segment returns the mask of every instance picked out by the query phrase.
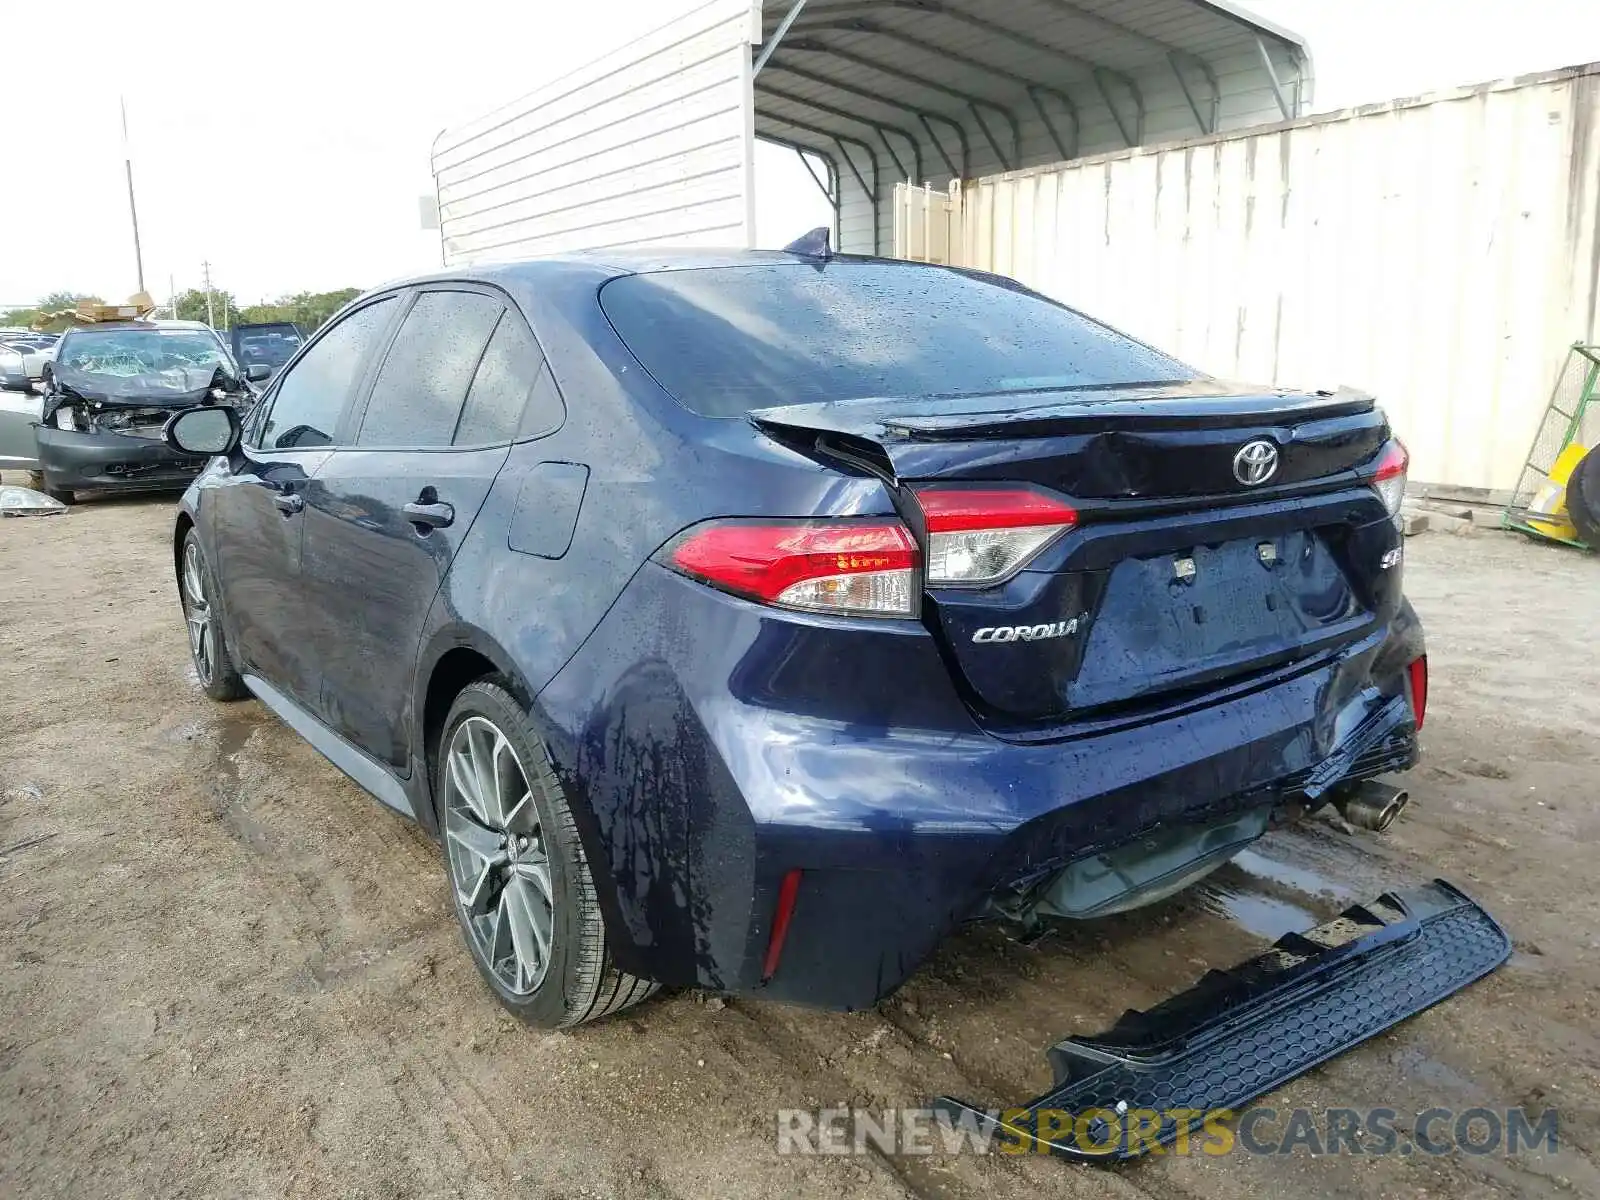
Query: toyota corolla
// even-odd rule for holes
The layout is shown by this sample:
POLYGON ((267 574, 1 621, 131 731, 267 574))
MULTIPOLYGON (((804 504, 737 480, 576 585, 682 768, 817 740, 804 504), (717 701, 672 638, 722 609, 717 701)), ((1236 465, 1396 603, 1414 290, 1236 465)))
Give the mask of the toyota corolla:
MULTIPOLYGON (((987 917, 1023 930, 1147 905, 1198 879, 1280 822, 1331 803, 1373 829, 1392 821, 1406 797, 1373 777, 1413 765, 1428 692, 1423 634, 1401 590, 1405 451, 1370 396, 1225 384, 1009 280, 953 269, 820 252, 580 256, 464 270, 390 286, 355 300, 292 358, 247 418, 212 404, 173 417, 165 436, 178 451, 217 455, 184 496, 171 545, 196 673, 218 701, 254 695, 379 800, 438 834, 456 918, 484 981, 503 1005, 540 1026, 565 1027, 626 1008, 662 985, 692 986, 850 1010, 894 991, 958 924, 987 917)), ((1285 988, 1319 987, 1346 1022, 1309 1058, 1267 1040, 1254 1050, 1291 1074, 1460 987, 1500 961, 1499 929, 1458 892, 1440 885, 1347 920, 1368 933, 1343 947, 1303 937, 1279 957, 1300 964, 1267 995, 1257 975, 1209 1005, 1234 1024, 1283 1019, 1285 988), (1445 921, 1477 921, 1483 952, 1440 955, 1445 921), (1427 961, 1431 991, 1379 976, 1427 961)), ((1196 1108, 1232 1099, 1240 1087, 1204 1084, 1196 1108)))

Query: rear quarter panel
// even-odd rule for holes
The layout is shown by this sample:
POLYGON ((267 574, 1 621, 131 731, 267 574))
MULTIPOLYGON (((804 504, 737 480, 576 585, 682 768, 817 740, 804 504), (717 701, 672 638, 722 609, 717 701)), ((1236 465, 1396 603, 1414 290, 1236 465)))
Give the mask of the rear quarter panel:
POLYGON ((434 603, 425 627, 415 676, 414 713, 423 713, 429 680, 438 661, 454 647, 471 647, 499 666, 532 701, 583 644, 635 574, 666 541, 688 525, 716 516, 809 516, 817 513, 888 514, 894 511, 888 492, 875 477, 847 477, 775 444, 746 421, 698 417, 677 405, 645 373, 618 338, 597 303, 598 288, 613 270, 572 266, 540 276, 537 290, 503 281, 521 306, 549 361, 567 412, 565 423, 551 434, 515 445, 434 603), (574 521, 569 514, 571 468, 587 469, 574 521), (560 483, 549 504, 538 504, 523 488, 536 492, 546 480, 560 483), (563 532, 543 525, 571 520, 570 546, 552 558, 563 532))

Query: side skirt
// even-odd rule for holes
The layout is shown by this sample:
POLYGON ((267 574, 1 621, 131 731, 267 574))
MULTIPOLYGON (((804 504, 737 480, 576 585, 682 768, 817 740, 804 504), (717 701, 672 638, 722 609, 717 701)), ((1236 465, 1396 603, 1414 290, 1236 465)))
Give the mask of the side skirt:
POLYGON ((389 769, 325 725, 285 695, 260 678, 246 673, 242 678, 247 687, 261 702, 335 766, 386 806, 415 821, 416 813, 403 781, 389 769))

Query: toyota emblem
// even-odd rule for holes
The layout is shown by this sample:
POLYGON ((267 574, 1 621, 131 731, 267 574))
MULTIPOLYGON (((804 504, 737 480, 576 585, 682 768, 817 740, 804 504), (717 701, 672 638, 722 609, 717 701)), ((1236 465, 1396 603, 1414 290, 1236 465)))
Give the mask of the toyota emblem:
POLYGON ((1279 451, 1272 442, 1265 440, 1256 440, 1247 443, 1238 450, 1233 460, 1233 471, 1237 481, 1246 486, 1258 486, 1268 481, 1276 472, 1279 462, 1279 451))

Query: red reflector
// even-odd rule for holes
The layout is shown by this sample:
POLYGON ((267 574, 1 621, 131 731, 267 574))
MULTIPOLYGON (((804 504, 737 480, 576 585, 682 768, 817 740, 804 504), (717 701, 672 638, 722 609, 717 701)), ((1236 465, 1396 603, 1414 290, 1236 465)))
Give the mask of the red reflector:
POLYGON ((1420 731, 1423 726, 1427 706, 1428 690, 1428 673, 1426 656, 1422 656, 1411 662, 1408 667, 1408 671, 1411 693, 1411 700, 1416 728, 1420 731))
POLYGON ((873 522, 797 523, 730 523, 709 525, 690 532, 669 554, 678 570, 746 596, 772 603, 794 584, 813 579, 917 568, 918 550, 909 530, 899 523, 873 522))
POLYGON ((763 983, 773 977, 777 968, 796 901, 802 874, 801 869, 791 869, 784 877, 780 887, 778 902, 774 914, 773 924, 763 965, 763 983))
POLYGON ((1387 443, 1377 466, 1374 481, 1380 483, 1407 473, 1409 461, 1409 454, 1403 443, 1397 437, 1387 443))
POLYGON ((1028 488, 924 488, 916 493, 927 520, 927 527, 930 533, 1051 525, 1070 525, 1076 522, 1077 511, 1061 500, 1028 488))

